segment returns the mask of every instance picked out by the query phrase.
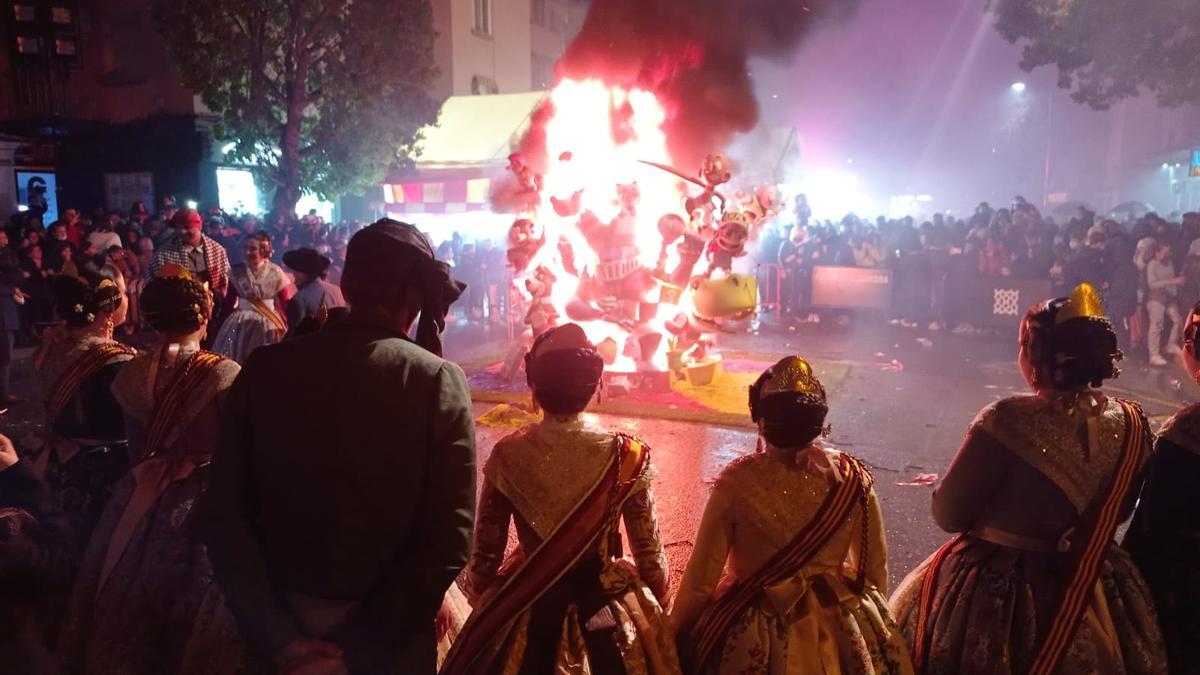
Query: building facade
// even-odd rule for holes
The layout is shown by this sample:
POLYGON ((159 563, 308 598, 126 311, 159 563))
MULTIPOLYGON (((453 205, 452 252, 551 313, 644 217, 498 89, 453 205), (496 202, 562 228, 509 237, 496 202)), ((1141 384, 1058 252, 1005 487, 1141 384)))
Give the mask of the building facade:
POLYGON ((566 0, 433 0, 435 30, 439 33, 435 45, 435 57, 441 73, 434 86, 434 92, 438 97, 518 93, 547 89, 553 84, 555 63, 582 24, 585 11, 579 3, 566 0))
MULTIPOLYGON (((0 166, 53 175, 59 204, 127 209, 135 199, 152 202, 167 196, 208 206, 220 202, 218 170, 222 165, 222 151, 212 134, 213 118, 197 97, 182 84, 152 17, 150 0, 14 0, 0 18, 5 47, 0 56, 0 166)), ((584 8, 567 0, 431 0, 436 32, 435 57, 440 73, 432 88, 436 97, 523 93, 549 87, 553 79, 553 65, 583 20, 584 8)), ((16 180, 8 178, 0 173, 0 217, 16 209, 20 201, 16 180)))

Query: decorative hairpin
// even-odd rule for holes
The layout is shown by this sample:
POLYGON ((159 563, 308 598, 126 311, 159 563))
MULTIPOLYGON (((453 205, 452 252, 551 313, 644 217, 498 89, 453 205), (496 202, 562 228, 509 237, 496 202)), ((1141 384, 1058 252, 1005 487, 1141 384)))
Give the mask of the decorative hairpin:
POLYGON ((193 277, 187 269, 180 265, 173 263, 169 263, 162 266, 156 275, 156 278, 172 278, 193 279, 193 277))

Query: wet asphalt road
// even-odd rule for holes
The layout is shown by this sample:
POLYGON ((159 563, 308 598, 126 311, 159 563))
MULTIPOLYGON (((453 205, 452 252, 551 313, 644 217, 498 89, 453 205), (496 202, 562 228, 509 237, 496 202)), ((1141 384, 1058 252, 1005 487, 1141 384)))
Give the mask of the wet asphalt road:
MULTIPOLYGON (((928 515, 932 486, 900 486, 920 473, 942 473, 960 444, 966 428, 980 408, 998 398, 1026 391, 1015 365, 1016 335, 963 336, 902 328, 864 319, 844 326, 831 322, 793 327, 765 322, 756 333, 742 333, 723 341, 722 348, 778 358, 793 352, 809 358, 837 361, 849 366, 845 378, 830 387, 831 444, 863 459, 873 469, 883 510, 889 545, 889 568, 893 585, 946 539, 928 515)), ((678 579, 691 548, 712 478, 730 461, 754 450, 755 438, 749 431, 685 422, 598 415, 599 421, 611 429, 633 432, 653 446, 657 469, 655 496, 674 581, 678 579)), ((1161 421, 1184 401, 1200 399, 1200 388, 1179 381, 1180 368, 1152 369, 1127 362, 1124 374, 1109 391, 1141 401, 1154 421, 1161 421)), ((446 337, 446 357, 462 363, 476 362, 502 352, 509 340, 503 326, 460 322, 452 323, 446 337)), ((36 424, 38 405, 32 402, 16 406, 0 418, 0 431, 16 438, 36 424)), ((481 426, 477 430, 481 467, 495 442, 509 431, 481 426)), ((15 374, 17 392, 29 395, 28 350, 23 350, 24 362, 18 363, 15 374)), ((493 404, 476 402, 476 416, 485 413, 493 404)))

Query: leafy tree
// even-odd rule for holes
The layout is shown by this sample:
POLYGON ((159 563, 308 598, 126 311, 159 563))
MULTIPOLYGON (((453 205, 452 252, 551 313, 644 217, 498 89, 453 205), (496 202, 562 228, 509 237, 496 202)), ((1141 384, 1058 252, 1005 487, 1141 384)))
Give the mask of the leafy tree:
POLYGON ((1024 45, 1020 66, 1027 71, 1050 64, 1057 65, 1059 87, 1070 90, 1074 101, 1105 110, 1114 102, 1146 92, 1154 96, 1160 105, 1171 107, 1200 101, 1200 6, 1193 0, 991 0, 998 31, 1008 41, 1024 45))
POLYGON ((434 76, 432 10, 429 0, 153 0, 154 17, 185 82, 220 119, 216 135, 235 143, 228 156, 257 167, 260 184, 275 188, 272 213, 292 215, 303 190, 331 199, 380 180, 391 166, 411 164, 422 127, 435 121, 440 106, 426 92, 434 76))

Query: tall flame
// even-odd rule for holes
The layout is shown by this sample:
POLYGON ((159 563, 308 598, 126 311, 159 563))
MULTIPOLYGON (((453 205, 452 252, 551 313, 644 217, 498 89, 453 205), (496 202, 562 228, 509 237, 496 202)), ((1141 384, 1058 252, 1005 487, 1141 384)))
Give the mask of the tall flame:
MULTIPOLYGON (((618 185, 636 183, 640 196, 633 222, 633 240, 641 266, 653 270, 658 260, 663 242, 656 221, 668 212, 684 217, 679 179, 638 160, 671 163, 664 127, 666 112, 653 91, 609 85, 599 79, 561 79, 550 93, 551 110, 544 126, 546 162, 539 202, 531 216, 545 231, 546 243, 528 267, 525 276, 531 276, 539 265, 547 267, 557 278, 551 298, 562 322, 567 321, 567 305, 578 296, 579 279, 568 272, 557 243, 562 237, 571 245, 577 270, 594 272, 600 259, 580 230, 578 215, 560 216, 552 206, 551 198, 568 200, 579 191, 581 212, 589 211, 606 224, 622 215, 618 185)), ((608 369, 623 372, 645 369, 665 370, 667 336, 661 319, 680 310, 675 306, 659 305, 662 314, 632 330, 610 321, 579 322, 592 342, 598 344, 611 337, 620 355, 608 369), (653 358, 631 358, 624 349, 631 333, 657 332, 663 335, 662 344, 653 358)), ((658 291, 653 288, 640 300, 657 303, 658 291)), ((524 292, 523 279, 517 279, 518 288, 524 292)))

